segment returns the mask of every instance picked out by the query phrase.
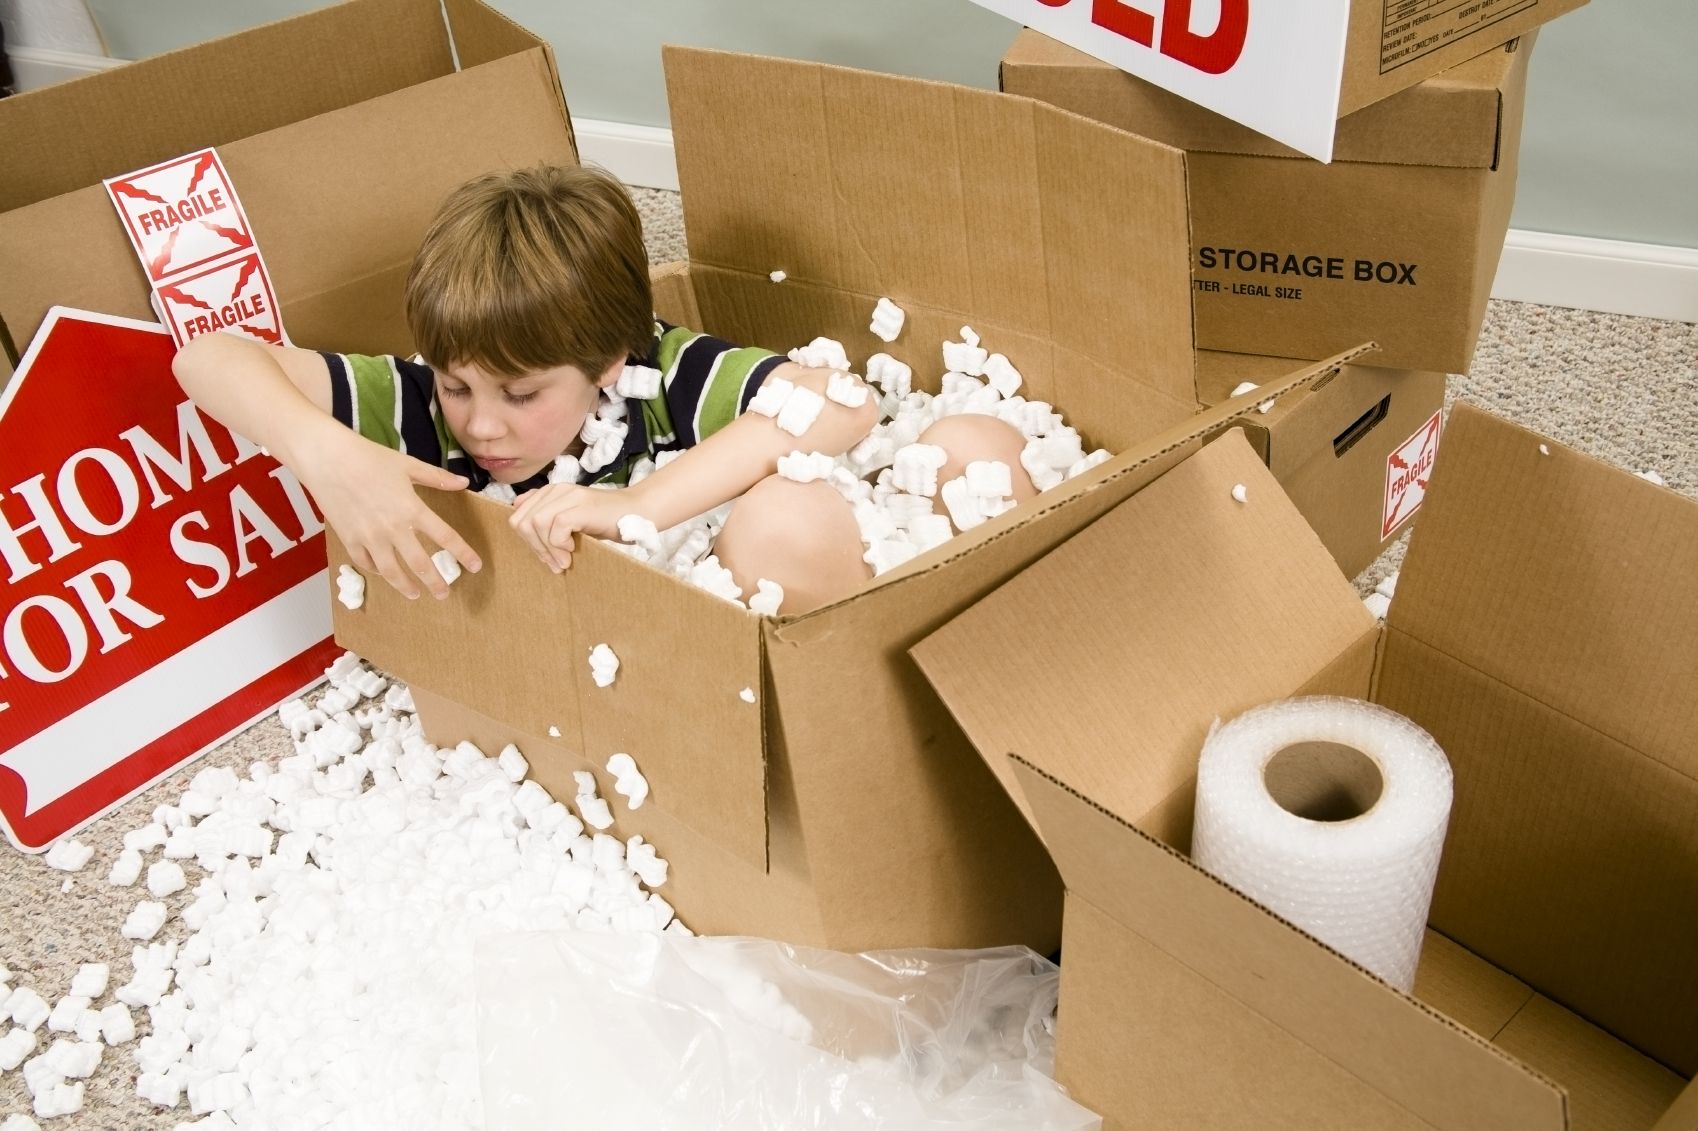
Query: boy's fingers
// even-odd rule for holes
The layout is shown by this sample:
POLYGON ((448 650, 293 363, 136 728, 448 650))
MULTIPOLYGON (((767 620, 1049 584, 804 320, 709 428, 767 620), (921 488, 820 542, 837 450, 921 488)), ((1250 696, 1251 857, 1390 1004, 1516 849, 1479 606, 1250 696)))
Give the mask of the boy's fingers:
POLYGON ((409 479, 414 483, 447 491, 452 490, 461 490, 469 487, 469 480, 464 476, 451 473, 444 468, 409 457, 408 468, 409 479))
POLYGON ((439 600, 448 597, 448 584, 434 564, 413 535, 408 534, 399 541, 400 556, 405 565, 433 596, 439 600))
POLYGON ((381 554, 373 556, 375 569, 397 592, 411 600, 417 598, 418 592, 415 579, 411 579, 394 556, 392 550, 386 550, 381 554))
POLYGON ((439 547, 447 549, 466 570, 475 573, 481 570, 482 562, 479 556, 456 530, 433 512, 427 510, 419 523, 421 532, 439 547))
POLYGON ((562 570, 569 567, 573 545, 573 536, 579 528, 579 523, 571 512, 563 512, 556 515, 550 524, 548 542, 553 553, 562 570))
POLYGON ((544 565, 553 568, 553 564, 541 539, 531 523, 527 522, 520 524, 515 524, 515 531, 544 565))

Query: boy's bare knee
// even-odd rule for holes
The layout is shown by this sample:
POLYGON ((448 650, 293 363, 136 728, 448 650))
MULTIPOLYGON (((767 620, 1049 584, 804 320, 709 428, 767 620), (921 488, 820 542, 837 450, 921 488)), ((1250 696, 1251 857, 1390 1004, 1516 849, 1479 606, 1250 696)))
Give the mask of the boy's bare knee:
POLYGON ((862 558, 863 547, 851 507, 835 488, 825 482, 799 483, 774 475, 760 481, 738 498, 715 545, 715 552, 748 597, 754 594, 759 579, 773 580, 785 588, 782 612, 802 612, 850 593, 871 575, 862 558))
POLYGON ((1017 428, 997 418, 980 414, 961 414, 940 419, 927 428, 918 438, 919 442, 942 447, 949 457, 937 476, 939 484, 964 475, 967 464, 979 461, 1000 462, 1009 466, 1015 501, 1022 501, 1038 493, 1019 459, 1026 440, 1017 428))

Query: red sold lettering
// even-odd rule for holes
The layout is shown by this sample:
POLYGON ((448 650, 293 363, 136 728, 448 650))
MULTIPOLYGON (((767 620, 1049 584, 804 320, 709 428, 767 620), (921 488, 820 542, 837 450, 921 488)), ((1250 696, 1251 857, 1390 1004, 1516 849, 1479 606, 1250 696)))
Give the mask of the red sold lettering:
MULTIPOLYGON (((1190 26, 1193 0, 1163 0, 1159 46, 1156 41, 1156 16, 1151 12, 1134 6, 1124 0, 1091 0, 1091 23, 1120 37, 1147 47, 1154 47, 1168 57, 1207 74, 1220 74, 1230 69, 1240 58, 1247 37, 1250 0, 1219 0, 1219 17, 1214 30, 1206 34, 1193 33, 1190 26)), ((1063 8, 1071 0, 1036 0, 1045 7, 1063 8)))
POLYGON ((1123 37, 1146 46, 1152 46, 1155 22, 1152 14, 1128 6, 1118 0, 1093 0, 1092 23, 1123 37))
POLYGON ((1230 69, 1240 57, 1248 30, 1248 0, 1220 0, 1220 14, 1215 30, 1207 36, 1196 35, 1190 29, 1191 0, 1167 0, 1162 26, 1160 52, 1207 74, 1220 74, 1230 69))

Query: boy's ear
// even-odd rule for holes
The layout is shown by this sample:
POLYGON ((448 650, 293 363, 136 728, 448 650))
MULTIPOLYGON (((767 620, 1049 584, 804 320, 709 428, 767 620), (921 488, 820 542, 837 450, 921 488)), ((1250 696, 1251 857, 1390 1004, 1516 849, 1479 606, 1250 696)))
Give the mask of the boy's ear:
POLYGON ((616 383, 624 370, 626 362, 621 358, 613 361, 604 372, 595 378, 595 384, 602 389, 611 389, 616 383))

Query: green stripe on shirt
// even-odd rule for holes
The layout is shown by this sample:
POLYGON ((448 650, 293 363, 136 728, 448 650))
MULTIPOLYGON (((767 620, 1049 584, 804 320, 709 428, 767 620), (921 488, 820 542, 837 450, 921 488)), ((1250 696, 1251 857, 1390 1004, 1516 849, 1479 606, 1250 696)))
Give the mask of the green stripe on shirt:
POLYGON ((750 347, 728 350, 717 359, 717 365, 700 399, 695 432, 698 439, 710 436, 738 416, 741 393, 753 368, 760 362, 772 356, 772 351, 750 347))
POLYGON ((396 428, 397 380, 390 358, 386 356, 346 355, 352 385, 350 398, 354 409, 353 427, 363 436, 392 449, 400 449, 400 435, 396 428))

